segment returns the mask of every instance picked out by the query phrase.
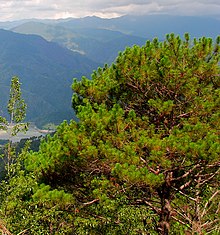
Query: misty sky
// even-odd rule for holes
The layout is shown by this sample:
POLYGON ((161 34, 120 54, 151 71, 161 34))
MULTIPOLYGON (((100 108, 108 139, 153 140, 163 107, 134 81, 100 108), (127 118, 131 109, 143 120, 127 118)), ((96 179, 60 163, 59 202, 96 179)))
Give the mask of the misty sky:
POLYGON ((24 19, 35 18, 49 18, 53 19, 60 18, 89 16, 94 15, 107 18, 115 17, 127 14, 132 14, 136 15, 145 14, 157 14, 161 13, 163 14, 186 15, 220 15, 220 0, 157 0, 153 1, 149 0, 61 0, 57 1, 53 0, 0 0, 0 21, 24 19))

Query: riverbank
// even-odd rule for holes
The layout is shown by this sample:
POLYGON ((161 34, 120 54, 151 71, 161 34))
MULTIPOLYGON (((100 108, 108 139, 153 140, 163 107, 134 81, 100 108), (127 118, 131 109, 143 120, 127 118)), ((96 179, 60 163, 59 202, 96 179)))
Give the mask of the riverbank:
MULTIPOLYGON (((33 126, 29 127, 29 130, 24 133, 22 132, 20 132, 15 136, 11 138, 12 142, 19 142, 21 139, 25 139, 29 138, 34 137, 44 136, 53 132, 55 131, 46 130, 42 130, 35 127, 31 127, 33 126)), ((9 135, 6 130, 0 130, 0 140, 8 140, 10 136, 9 135)))

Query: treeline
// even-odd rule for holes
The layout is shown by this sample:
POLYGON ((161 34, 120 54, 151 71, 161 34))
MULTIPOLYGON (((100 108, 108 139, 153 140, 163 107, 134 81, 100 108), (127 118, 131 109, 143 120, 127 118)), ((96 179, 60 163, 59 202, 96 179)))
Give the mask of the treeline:
POLYGON ((219 234, 220 164, 220 121, 220 84, 219 49, 220 37, 214 42, 209 38, 191 39, 187 33, 183 39, 170 33, 162 43, 156 39, 147 42, 143 47, 135 46, 122 52, 111 66, 104 66, 93 73, 91 81, 84 76, 81 81, 74 81, 72 104, 79 121, 63 122, 57 129, 56 133, 41 142, 38 151, 29 150, 28 142, 13 162, 7 165, 8 173, 1 183, 0 206, 0 216, 4 228, 14 234, 162 234, 219 234))

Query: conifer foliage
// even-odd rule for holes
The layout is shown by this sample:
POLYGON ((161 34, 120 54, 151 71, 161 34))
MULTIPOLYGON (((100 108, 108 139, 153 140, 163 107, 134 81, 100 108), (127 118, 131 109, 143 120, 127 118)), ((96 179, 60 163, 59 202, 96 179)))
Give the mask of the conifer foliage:
POLYGON ((156 39, 149 41, 142 47, 135 46, 122 52, 111 66, 106 65, 93 73, 91 81, 84 76, 80 82, 74 80, 73 87, 74 92, 72 103, 80 121, 70 123, 64 122, 59 126, 55 135, 42 142, 38 152, 23 151, 20 158, 22 163, 15 178, 10 180, 11 190, 8 196, 12 202, 6 207, 2 196, 1 214, 4 210, 4 220, 12 232, 20 232, 26 229, 32 234, 39 234, 39 230, 45 234, 174 234, 219 234, 219 214, 220 124, 220 88, 219 47, 220 37, 214 44, 211 38, 203 38, 191 40, 187 33, 184 39, 170 33, 162 43, 156 39), (19 188, 15 185, 19 181, 19 188), (22 221, 18 218, 27 218, 22 221))
POLYGON ((219 222, 219 218, 206 218, 209 202, 219 195, 219 189, 214 186, 216 177, 219 173, 220 162, 219 155, 220 151, 219 138, 220 92, 219 87, 220 83, 219 66, 219 37, 214 47, 212 39, 204 38, 191 42, 187 33, 184 41, 172 34, 167 36, 165 42, 159 42, 156 38, 152 42, 148 41, 144 47, 127 48, 117 59, 115 64, 108 68, 100 69, 94 74, 91 81, 84 79, 80 82, 75 82, 73 88, 76 93, 73 98, 73 106, 79 113, 80 118, 90 126, 95 125, 96 139, 103 139, 104 144, 111 147, 113 151, 104 154, 103 158, 111 163, 111 173, 126 184, 145 187, 142 198, 136 198, 136 202, 144 204, 153 210, 158 216, 155 226, 159 234, 168 234, 173 220, 189 228, 190 232, 200 234, 204 231, 212 231, 219 222), (183 210, 180 201, 187 203, 188 207, 183 210), (112 113, 114 109, 116 114, 108 118, 106 113, 112 113), (92 110, 92 114, 88 115, 88 110, 92 110), (103 134, 103 129, 108 132, 103 134), (94 121, 93 115, 97 115, 94 121))

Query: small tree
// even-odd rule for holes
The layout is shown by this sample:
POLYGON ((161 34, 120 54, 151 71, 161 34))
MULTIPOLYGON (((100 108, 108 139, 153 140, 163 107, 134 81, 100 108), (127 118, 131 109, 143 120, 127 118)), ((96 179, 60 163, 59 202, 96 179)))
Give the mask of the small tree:
MULTIPOLYGON (((28 127, 28 123, 22 123, 20 122, 24 120, 26 113, 26 105, 24 101, 21 97, 21 92, 19 78, 14 76, 11 80, 10 93, 10 95, 7 108, 8 108, 9 119, 8 122, 6 118, 0 117, 0 129, 6 130, 9 134, 9 138, 8 142, 6 146, 5 157, 4 155, 2 156, 5 161, 5 166, 7 173, 6 177, 7 181, 2 181, 1 184, 0 197, 5 199, 7 198, 9 189, 10 187, 8 183, 8 182, 12 176, 11 174, 13 169, 12 169, 11 165, 16 158, 15 150, 12 146, 12 137, 17 135, 20 131, 26 131, 28 127), (7 196, 4 198, 3 194, 7 196)), ((3 233, 7 234, 11 234, 6 228, 3 224, 1 220, 0 222, 0 229, 3 233)))
POLYGON ((25 118, 26 114, 26 110, 27 106, 21 96, 21 92, 19 78, 15 76, 16 77, 13 77, 11 81, 10 94, 8 103, 7 108, 8 108, 9 120, 7 123, 4 118, 3 122, 7 124, 4 127, 7 131, 9 135, 9 141, 7 145, 7 149, 6 154, 7 162, 6 166, 7 168, 7 173, 9 177, 10 175, 10 165, 13 161, 13 157, 14 155, 12 145, 12 137, 16 136, 19 132, 22 132, 27 131, 28 125, 27 123, 21 123, 25 118))

